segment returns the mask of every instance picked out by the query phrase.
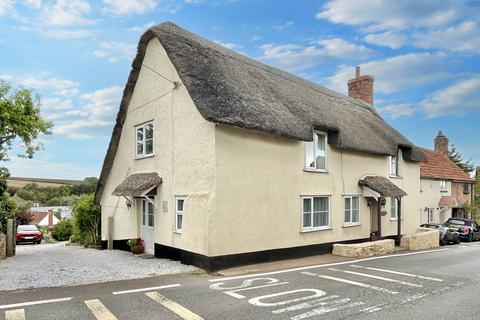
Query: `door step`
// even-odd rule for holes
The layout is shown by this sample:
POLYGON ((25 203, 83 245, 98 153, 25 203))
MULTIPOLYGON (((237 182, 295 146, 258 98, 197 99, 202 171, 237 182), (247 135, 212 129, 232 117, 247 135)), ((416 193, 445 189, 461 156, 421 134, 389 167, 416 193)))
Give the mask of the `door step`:
POLYGON ((145 253, 143 254, 135 255, 138 257, 145 259, 150 259, 154 258, 154 255, 145 253))

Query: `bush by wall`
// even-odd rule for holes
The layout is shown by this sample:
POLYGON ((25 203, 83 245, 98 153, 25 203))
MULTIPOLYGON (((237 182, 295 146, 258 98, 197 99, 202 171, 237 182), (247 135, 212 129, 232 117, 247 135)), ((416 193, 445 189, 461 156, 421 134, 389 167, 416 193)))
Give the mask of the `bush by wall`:
POLYGON ((69 239, 72 234, 72 224, 70 220, 60 220, 53 228, 52 233, 51 233, 53 238, 58 241, 65 241, 69 239))

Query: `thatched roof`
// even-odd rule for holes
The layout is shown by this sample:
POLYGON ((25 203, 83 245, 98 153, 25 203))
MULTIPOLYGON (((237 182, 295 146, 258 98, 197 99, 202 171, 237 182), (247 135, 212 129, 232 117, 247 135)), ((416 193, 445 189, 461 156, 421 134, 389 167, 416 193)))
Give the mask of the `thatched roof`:
POLYGON ((368 176, 359 181, 359 186, 365 186, 379 193, 383 197, 392 197, 397 198, 402 197, 407 195, 407 193, 394 184, 388 179, 384 177, 380 176, 368 176))
POLYGON ((154 173, 141 173, 133 174, 129 176, 119 185, 115 189, 112 194, 116 196, 131 196, 136 197, 142 196, 153 188, 158 186, 162 181, 158 174, 153 172, 154 173))
POLYGON ((403 155, 406 160, 418 161, 423 159, 423 155, 405 138, 382 119, 372 106, 325 88, 313 83, 246 57, 213 42, 200 37, 171 23, 168 22, 151 28, 141 37, 128 81, 126 85, 110 143, 104 162, 96 194, 96 201, 99 201, 107 178, 114 160, 127 110, 142 64, 148 42, 155 37, 160 41, 200 113, 206 120, 221 124, 274 134, 297 140, 311 141, 314 129, 326 130, 329 135, 329 144, 337 148, 383 155, 396 155, 399 147, 404 149, 403 155))

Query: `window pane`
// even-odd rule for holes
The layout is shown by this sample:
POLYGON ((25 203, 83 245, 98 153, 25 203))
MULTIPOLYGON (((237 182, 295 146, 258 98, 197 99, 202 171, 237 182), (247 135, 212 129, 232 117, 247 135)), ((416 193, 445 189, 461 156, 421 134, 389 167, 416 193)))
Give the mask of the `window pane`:
POLYGON ((320 211, 328 211, 328 198, 326 197, 320 197, 322 198, 317 198, 319 199, 320 207, 320 211))
POLYGON ((315 163, 314 146, 314 142, 305 142, 306 150, 305 161, 305 166, 308 168, 315 168, 315 163))
POLYGON ((177 227, 176 225, 177 230, 181 230, 182 228, 182 220, 183 216, 180 214, 178 215, 177 216, 177 227))
POLYGON ((351 202, 352 198, 345 198, 345 210, 350 210, 351 208, 351 202))
POLYGON ((303 213, 310 213, 312 211, 311 204, 311 199, 309 198, 304 198, 303 201, 303 213))
POLYGON ((146 217, 145 219, 146 213, 146 206, 145 202, 147 201, 143 200, 141 201, 142 205, 142 225, 146 225, 146 217))
POLYGON ((316 158, 316 169, 326 170, 326 164, 325 157, 321 155, 318 155, 316 158))
POLYGON ((307 214, 303 214, 303 227, 311 227, 311 214, 309 213, 305 213, 307 214))
POLYGON ((346 209, 344 212, 344 222, 347 223, 351 222, 351 211, 346 209))
POLYGON ((328 212, 321 212, 320 215, 320 226, 328 226, 329 224, 328 217, 329 219, 328 214, 328 212))
POLYGON ((323 210, 321 208, 321 200, 325 198, 314 197, 316 198, 313 198, 313 211, 319 211, 323 210))
POLYGON ((392 218, 396 218, 397 216, 397 199, 395 198, 391 198, 391 216, 392 218))
POLYGON ((152 214, 148 214, 148 226, 153 227, 154 225, 154 215, 152 214))
POLYGON ((141 141, 137 142, 137 155, 142 155, 144 153, 143 150, 143 142, 139 142, 141 141))
POLYGON ((182 199, 177 199, 177 211, 183 212, 183 208, 184 200, 182 199))
POLYGON ((143 141, 144 133, 143 135, 144 131, 144 128, 142 127, 138 127, 137 130, 137 141, 143 141))
POLYGON ((358 209, 354 209, 352 212, 352 218, 351 222, 354 223, 358 223, 359 221, 359 211, 358 209))
POLYGON ((149 139, 151 140, 146 140, 145 143, 145 154, 153 154, 153 139, 149 139))
POLYGON ((145 127, 145 133, 146 139, 153 139, 153 124, 147 124, 145 127))
POLYGON ((346 223, 351 222, 351 198, 345 198, 344 201, 344 221, 346 223))
POLYGON ((359 209, 359 197, 352 197, 352 209, 357 210, 359 209))
POLYGON ((318 150, 325 151, 325 137, 326 139, 325 135, 321 134, 317 134, 318 143, 317 144, 318 150))
POLYGON ((319 212, 314 212, 313 215, 313 227, 317 227, 322 226, 321 221, 321 213, 319 212))
MULTIPOLYGON (((154 214, 154 205, 152 203, 148 202, 148 213, 150 214, 154 214)), ((153 202, 153 199, 152 200, 153 202)))

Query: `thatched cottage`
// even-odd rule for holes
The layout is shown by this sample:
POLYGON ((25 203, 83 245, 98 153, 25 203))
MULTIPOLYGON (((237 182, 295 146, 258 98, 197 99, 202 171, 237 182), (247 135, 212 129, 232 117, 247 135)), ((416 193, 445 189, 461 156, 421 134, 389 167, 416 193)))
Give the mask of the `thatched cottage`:
POLYGON ((373 77, 359 75, 348 83, 351 98, 246 57, 187 31, 171 23, 165 23, 150 29, 141 37, 120 107, 96 193, 96 201, 102 205, 102 240, 116 248, 125 248, 127 238, 144 238, 146 251, 158 257, 166 257, 212 269, 250 262, 301 256, 329 251, 333 242, 355 242, 369 240, 372 234, 376 237, 395 237, 399 233, 413 232, 420 221, 418 216, 420 161, 423 157, 409 141, 387 124, 373 108, 373 77))

